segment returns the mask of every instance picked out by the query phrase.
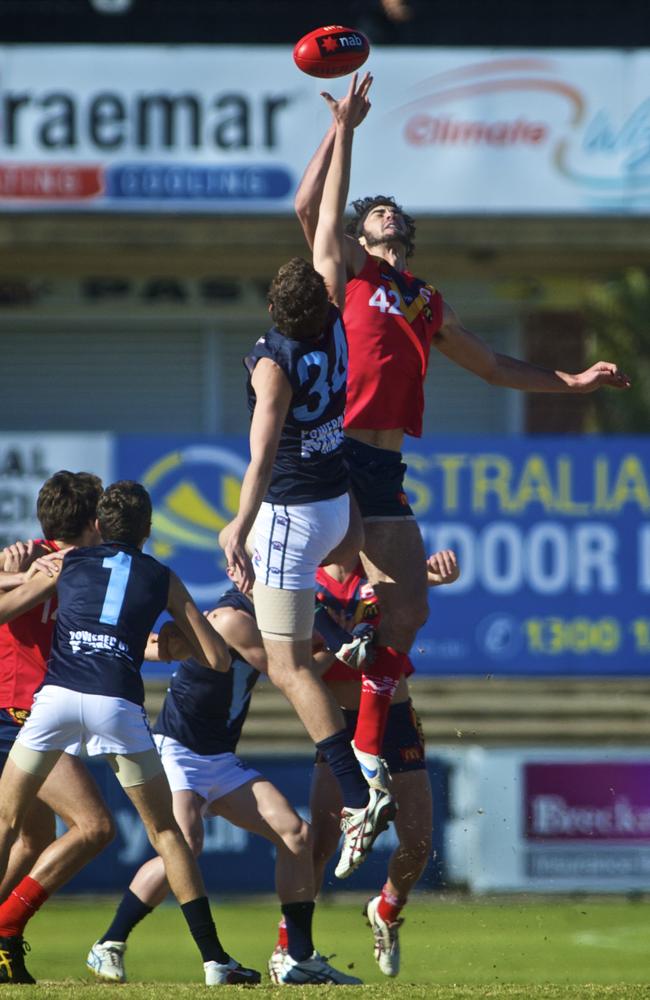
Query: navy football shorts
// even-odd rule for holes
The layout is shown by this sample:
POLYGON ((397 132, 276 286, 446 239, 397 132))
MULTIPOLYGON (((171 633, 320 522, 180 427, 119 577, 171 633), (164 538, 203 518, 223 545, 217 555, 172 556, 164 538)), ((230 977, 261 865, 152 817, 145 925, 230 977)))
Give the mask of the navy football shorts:
POLYGON ((27 718, 30 712, 24 710, 10 709, 0 709, 0 772, 1 774, 9 754, 26 718, 27 718))
POLYGON ((344 437, 344 454, 349 471, 351 487, 363 518, 372 519, 414 518, 414 516, 405 493, 403 482, 407 466, 402 461, 401 453, 368 445, 349 437, 344 437))

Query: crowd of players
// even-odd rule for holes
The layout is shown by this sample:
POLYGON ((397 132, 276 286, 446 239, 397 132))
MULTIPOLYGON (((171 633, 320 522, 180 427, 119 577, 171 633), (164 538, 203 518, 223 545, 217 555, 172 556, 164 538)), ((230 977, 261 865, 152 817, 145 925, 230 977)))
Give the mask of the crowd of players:
POLYGON ((235 960, 219 939, 196 859, 201 850, 203 816, 220 815, 276 845, 276 877, 282 920, 268 970, 274 982, 352 984, 360 981, 332 967, 314 947, 311 922, 324 868, 344 833, 336 875, 345 879, 362 863, 377 836, 394 819, 399 839, 384 888, 366 906, 379 967, 389 977, 398 973, 400 915, 431 851, 431 802, 422 740, 408 692, 411 643, 428 614, 428 585, 452 582, 459 572, 452 552, 427 557, 403 487, 402 436, 422 434, 424 380, 431 346, 492 384, 533 391, 578 392, 630 384, 614 365, 602 362, 577 375, 543 369, 497 353, 464 327, 436 290, 407 271, 416 226, 390 196, 357 200, 347 234, 343 230, 354 130, 369 112, 369 73, 338 101, 325 94, 333 122, 300 183, 295 206, 313 255, 313 265, 296 258, 280 269, 269 290, 272 327, 247 356, 251 460, 243 481, 238 515, 221 536, 233 587, 205 617, 174 573, 141 551, 151 528, 151 501, 140 484, 120 481, 105 488, 90 474, 59 472, 43 485, 36 506, 44 537, 4 549, 0 571, 0 904, 0 983, 34 982, 24 963, 24 927, 45 900, 103 848, 113 835, 113 822, 78 754, 105 755, 141 817, 157 856, 137 872, 106 931, 89 951, 87 965, 102 979, 125 981, 124 953, 130 932, 172 889, 201 955, 207 985, 260 982, 260 974, 235 960), (310 826, 273 785, 235 756, 252 691, 261 671, 286 694, 316 746, 310 826), (140 667, 144 657, 181 661, 152 734, 146 719, 140 667), (165 608, 172 617, 155 636, 150 630, 165 608), (55 840, 54 813, 64 818, 68 831, 55 840))

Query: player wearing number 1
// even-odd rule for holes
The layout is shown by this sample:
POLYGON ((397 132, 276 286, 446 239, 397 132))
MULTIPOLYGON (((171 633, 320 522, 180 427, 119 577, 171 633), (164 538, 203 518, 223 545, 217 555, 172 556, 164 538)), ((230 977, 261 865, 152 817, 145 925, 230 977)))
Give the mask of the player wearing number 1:
MULTIPOLYGON (((64 556, 57 581, 58 613, 48 670, 32 711, 12 749, 0 779, 0 878, 5 870, 11 845, 32 801, 63 752, 77 755, 84 744, 89 755, 105 755, 144 823, 151 844, 164 861, 167 878, 203 958, 206 985, 260 982, 259 973, 243 968, 225 952, 217 936, 200 872, 173 814, 171 792, 143 710, 144 692, 140 669, 149 632, 161 612, 167 607, 205 669, 227 671, 231 663, 226 645, 200 613, 177 576, 141 550, 151 527, 151 500, 139 483, 124 481, 109 486, 98 502, 96 526, 104 542, 94 547, 74 549, 64 556)), ((52 585, 35 577, 18 588, 27 603, 39 604, 52 585)))

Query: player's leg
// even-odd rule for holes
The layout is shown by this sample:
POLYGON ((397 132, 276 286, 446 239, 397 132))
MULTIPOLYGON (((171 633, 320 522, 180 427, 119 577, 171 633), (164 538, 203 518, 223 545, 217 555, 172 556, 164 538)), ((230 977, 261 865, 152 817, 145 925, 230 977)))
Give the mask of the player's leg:
MULTIPOLYGON (((17 840, 12 845, 5 875, 0 881, 0 903, 4 902, 8 894, 29 871, 37 857, 54 839, 56 835, 55 817, 53 812, 37 798, 32 803, 23 821, 17 840)), ((24 718, 16 722, 15 713, 0 709, 0 774, 3 769, 15 741, 20 732, 24 718)), ((24 711, 23 716, 28 717, 28 713, 24 711)))
POLYGON ((380 894, 370 899, 365 908, 365 912, 374 937, 374 953, 380 969, 386 975, 392 977, 398 975, 400 966, 399 930, 404 920, 400 915, 408 900, 409 894, 421 875, 430 856, 432 828, 432 801, 430 784, 426 770, 393 775, 392 788, 399 806, 397 819, 395 824, 399 839, 399 843, 390 859, 387 879, 380 894))
MULTIPOLYGON (((165 899, 169 892, 169 884, 166 877, 164 863, 159 855, 143 864, 134 877, 118 906, 111 922, 104 933, 92 947, 87 958, 87 967, 101 979, 117 982, 126 982, 124 959, 128 939, 133 929, 165 899)), ((173 790, 173 813, 194 857, 199 857, 203 844, 203 821, 202 810, 206 800, 190 789, 173 790)))
POLYGON ((117 772, 124 789, 141 817, 151 844, 164 863, 166 877, 183 913, 193 938, 202 955, 207 985, 244 982, 255 983, 260 981, 260 975, 252 970, 243 968, 226 953, 218 937, 199 868, 174 816, 171 790, 156 749, 144 752, 116 757, 117 772))
POLYGON ((403 484, 406 467, 399 452, 373 447, 346 436, 345 446, 353 490, 363 519, 365 537, 361 555, 366 574, 377 595, 382 612, 378 635, 380 645, 408 654, 419 628, 426 622, 428 615, 428 597, 425 553, 420 532, 404 492, 403 484))
POLYGON ((351 985, 360 984, 360 980, 332 967, 314 948, 312 930, 314 907, 314 890, 311 835, 309 825, 296 813, 287 800, 272 783, 260 777, 247 783, 212 803, 209 809, 210 813, 221 815, 232 823, 269 840, 276 846, 276 886, 287 931, 287 953, 276 963, 273 955, 268 965, 272 980, 279 984, 295 985, 304 984, 326 984, 351 985))
POLYGON ((366 521, 366 535, 362 559, 368 579, 376 593, 381 611, 381 617, 374 648, 374 661, 363 666, 362 686, 358 721, 354 739, 355 750, 368 780, 380 777, 382 768, 379 756, 391 702, 400 678, 408 667, 407 655, 419 627, 426 621, 428 610, 426 559, 422 539, 416 522, 408 518, 389 521, 366 521))
MULTIPOLYGON (((0 777, 0 877, 5 874, 12 846, 17 838, 21 827, 32 803, 47 775, 55 763, 60 751, 41 752, 30 750, 16 742, 0 777)), ((34 979, 25 967, 24 958, 24 945, 22 934, 0 935, 0 984, 35 983, 34 979)), ((36 886, 30 896, 29 903, 35 911, 45 901, 36 886)), ((8 906, 12 896, 3 905, 8 906)))
POLYGON ((0 876, 6 872, 11 847, 18 837, 20 829, 32 803, 53 766, 62 751, 50 751, 43 753, 25 748, 20 743, 16 743, 0 776, 0 876))
POLYGON ((115 826, 112 817, 92 776, 79 758, 64 752, 40 789, 39 797, 62 818, 68 829, 41 854, 31 874, 51 894, 68 881, 111 842, 115 835, 115 826))
POLYGON ((399 805, 398 817, 395 824, 399 839, 399 843, 389 861, 387 886, 389 894, 395 898, 394 909, 388 917, 396 920, 411 891, 418 881, 431 855, 432 846, 433 806, 430 781, 426 769, 393 775, 394 793, 399 805))
POLYGON ((0 882, 0 904, 4 902, 12 890, 30 871, 34 863, 45 848, 54 841, 56 834, 56 819, 53 811, 37 798, 32 803, 22 823, 18 837, 11 848, 5 876, 0 882))
MULTIPOLYGON (((28 922, 51 894, 62 886, 111 841, 114 835, 113 822, 96 785, 83 764, 70 754, 62 753, 39 790, 40 807, 48 817, 55 809, 69 828, 64 834, 47 845, 37 858, 27 874, 17 883, 0 907, 0 938, 13 938, 22 936, 28 922)), ((34 803, 27 814, 22 829, 34 812, 34 803)))
POLYGON ((219 815, 235 825, 265 838, 276 846, 276 891, 282 903, 309 903, 313 909, 314 889, 311 836, 310 825, 298 815, 281 792, 270 782, 260 776, 211 803, 208 810, 209 815, 219 815))
POLYGON ((408 653, 420 628, 425 624, 429 614, 426 566, 426 555, 420 530, 415 520, 407 518, 390 520, 364 520, 365 539, 361 557, 369 582, 375 591, 382 612, 377 634, 378 643, 404 653, 408 653))
POLYGON ((316 570, 321 560, 344 538, 349 522, 349 498, 345 495, 330 501, 285 507, 263 504, 255 524, 255 581, 254 594, 257 620, 267 653, 269 676, 290 701, 323 757, 329 764, 341 786, 345 806, 341 822, 345 833, 343 849, 337 872, 338 877, 347 877, 362 863, 378 834, 388 825, 394 814, 394 803, 386 792, 365 787, 365 781, 351 748, 343 717, 331 694, 312 667, 312 637, 314 617, 313 590, 316 570))
POLYGON ((392 772, 392 789, 399 806, 396 828, 400 842, 389 860, 388 878, 380 894, 370 899, 366 907, 366 915, 374 936, 374 954, 381 970, 386 976, 397 976, 400 965, 399 929, 403 921, 400 915, 430 856, 432 835, 432 794, 426 766, 423 736, 417 715, 409 698, 398 702, 391 707, 383 750, 392 772))
POLYGON ((328 765, 323 762, 317 762, 313 769, 310 796, 310 808, 313 844, 314 879, 317 893, 321 891, 326 865, 337 849, 340 836, 340 813, 342 806, 342 801, 339 787, 328 765))
POLYGON ((306 664, 311 662, 311 640, 285 642, 268 639, 263 632, 270 678, 283 692, 291 702, 315 743, 316 749, 328 763, 340 786, 344 804, 341 816, 341 827, 344 837, 340 860, 336 870, 337 877, 347 878, 365 859, 378 835, 385 830, 395 814, 395 806, 391 796, 381 789, 368 787, 353 752, 342 714, 331 694, 316 673, 306 664))
MULTIPOLYGON (((300 640, 275 640, 264 634, 264 646, 267 653, 269 678, 282 692, 292 705, 312 740, 317 744, 345 728, 343 716, 334 698, 312 667, 312 637, 300 640)), ((367 798, 367 789, 359 782, 358 787, 362 804, 367 798)), ((310 609, 313 614, 313 589, 308 592, 310 609)))

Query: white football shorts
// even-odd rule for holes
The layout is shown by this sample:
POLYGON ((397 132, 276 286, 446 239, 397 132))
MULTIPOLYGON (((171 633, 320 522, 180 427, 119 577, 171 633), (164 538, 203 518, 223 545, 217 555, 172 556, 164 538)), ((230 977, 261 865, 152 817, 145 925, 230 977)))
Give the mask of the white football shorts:
POLYGON ((255 543, 253 559, 256 580, 269 587, 288 590, 303 590, 314 587, 316 570, 330 551, 342 541, 348 528, 350 516, 350 496, 346 493, 336 498, 299 505, 284 505, 265 502, 261 505, 255 524, 255 543))
POLYGON ((215 755, 198 755, 173 738, 155 733, 154 738, 172 791, 192 790, 206 801, 203 811, 213 802, 252 780, 263 777, 257 770, 248 766, 233 753, 227 752, 215 755))
POLYGON ((89 756, 104 754, 130 755, 156 749, 144 708, 125 699, 101 695, 82 693, 53 685, 46 685, 36 694, 31 713, 20 731, 16 742, 30 749, 38 751, 61 750, 78 757, 84 745, 89 756))

